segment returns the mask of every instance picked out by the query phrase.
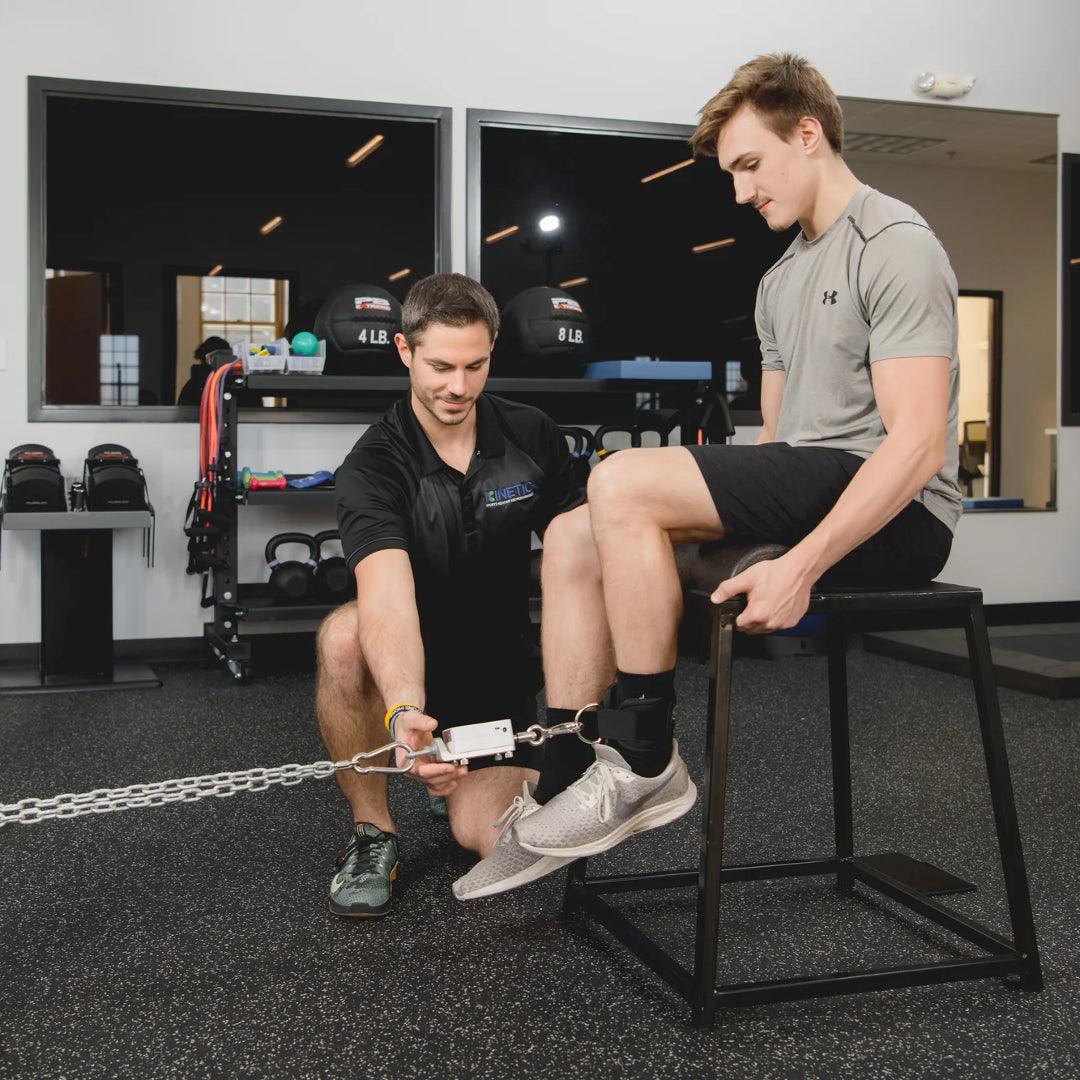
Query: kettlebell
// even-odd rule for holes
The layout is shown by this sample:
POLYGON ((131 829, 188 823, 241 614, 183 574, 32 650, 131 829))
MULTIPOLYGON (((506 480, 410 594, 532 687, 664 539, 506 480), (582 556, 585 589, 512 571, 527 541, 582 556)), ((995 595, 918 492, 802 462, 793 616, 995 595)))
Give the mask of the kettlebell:
POLYGON ((340 540, 339 532, 335 528, 317 533, 314 537, 318 562, 315 571, 315 593, 322 599, 332 602, 339 602, 348 599, 354 594, 355 578, 350 572, 345 557, 334 555, 326 558, 322 554, 323 545, 330 541, 340 540))
POLYGON ((609 435, 614 433, 630 435, 630 446, 634 448, 641 447, 641 431, 634 425, 623 425, 608 425, 600 427, 596 430, 594 437, 597 457, 601 460, 617 451, 617 448, 607 446, 606 441, 609 435))
POLYGON ((315 570, 317 565, 318 549, 315 539, 308 534, 297 532, 287 532, 272 536, 266 544, 265 559, 271 571, 269 582, 271 593, 276 600, 286 602, 295 602, 310 598, 313 591, 315 570), (305 561, 278 561, 276 555, 278 547, 288 543, 300 544, 308 548, 309 558, 305 561))
POLYGON ((585 428, 574 426, 562 425, 560 429, 562 433, 571 443, 568 447, 575 478, 580 486, 584 487, 588 480, 590 469, 590 460, 596 448, 592 432, 585 428))

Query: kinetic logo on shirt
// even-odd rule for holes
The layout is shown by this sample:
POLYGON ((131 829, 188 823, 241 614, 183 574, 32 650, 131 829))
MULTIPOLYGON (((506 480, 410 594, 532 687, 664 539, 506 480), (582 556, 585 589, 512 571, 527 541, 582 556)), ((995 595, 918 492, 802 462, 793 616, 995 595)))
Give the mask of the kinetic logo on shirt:
POLYGON ((535 493, 533 483, 526 481, 494 489, 484 490, 484 505, 488 508, 495 508, 531 498, 535 493))

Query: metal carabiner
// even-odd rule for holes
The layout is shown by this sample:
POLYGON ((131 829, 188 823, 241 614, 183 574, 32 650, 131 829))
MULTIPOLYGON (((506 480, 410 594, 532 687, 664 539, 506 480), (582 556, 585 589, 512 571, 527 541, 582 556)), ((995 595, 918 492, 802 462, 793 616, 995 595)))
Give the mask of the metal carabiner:
POLYGON ((401 741, 395 740, 376 749, 358 753, 349 760, 349 767, 355 772, 359 774, 379 773, 384 774, 403 774, 409 772, 413 767, 416 758, 430 755, 435 752, 434 746, 417 751, 407 744, 401 741), (399 749, 406 751, 407 763, 402 766, 365 766, 358 764, 360 761, 372 758, 399 749))

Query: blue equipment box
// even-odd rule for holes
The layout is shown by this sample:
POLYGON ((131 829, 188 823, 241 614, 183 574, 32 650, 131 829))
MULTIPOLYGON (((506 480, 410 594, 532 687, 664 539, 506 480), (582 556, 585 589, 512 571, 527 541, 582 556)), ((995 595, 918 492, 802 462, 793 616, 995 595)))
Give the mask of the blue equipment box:
POLYGON ((708 381, 712 379, 712 361, 660 361, 638 360, 613 360, 589 363, 585 368, 585 378, 600 379, 708 381))
POLYGON ((962 509, 967 510, 992 509, 1024 509, 1024 500, 1020 497, 993 496, 988 497, 962 498, 962 509))

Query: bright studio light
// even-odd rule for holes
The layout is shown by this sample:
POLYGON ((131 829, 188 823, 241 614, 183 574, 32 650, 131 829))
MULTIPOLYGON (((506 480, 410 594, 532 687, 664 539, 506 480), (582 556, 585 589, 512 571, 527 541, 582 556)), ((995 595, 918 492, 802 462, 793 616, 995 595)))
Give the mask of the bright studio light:
POLYGON ((543 232, 548 233, 558 230, 561 224, 559 217, 553 214, 549 214, 544 216, 539 220, 538 225, 539 229, 543 232))

